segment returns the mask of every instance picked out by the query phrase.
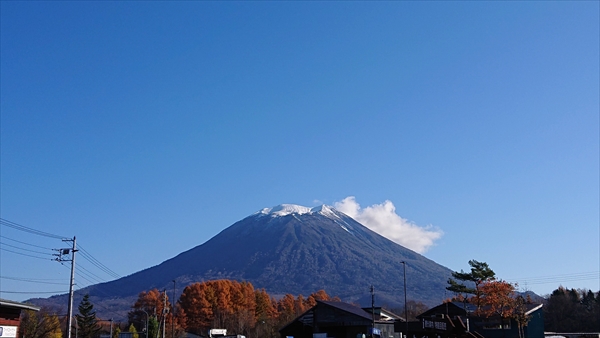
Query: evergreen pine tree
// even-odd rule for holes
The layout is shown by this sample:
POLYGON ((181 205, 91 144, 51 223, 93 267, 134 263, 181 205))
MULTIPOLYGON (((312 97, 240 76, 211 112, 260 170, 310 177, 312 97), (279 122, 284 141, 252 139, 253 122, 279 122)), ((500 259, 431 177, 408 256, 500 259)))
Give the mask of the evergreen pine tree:
POLYGON ((93 309, 93 304, 89 300, 89 294, 86 294, 83 298, 81 302, 78 307, 79 313, 76 317, 78 328, 77 334, 79 338, 96 338, 99 334, 100 330, 100 326, 98 325, 98 321, 96 317, 96 313, 93 309))
POLYGON ((481 287, 484 283, 495 280, 495 272, 489 267, 487 263, 474 260, 468 262, 471 267, 471 272, 465 272, 462 270, 459 272, 452 272, 452 278, 449 278, 447 282, 449 285, 445 288, 448 290, 456 293, 461 296, 465 294, 464 302, 466 303, 467 299, 466 294, 474 294, 475 302, 478 308, 478 312, 480 309, 482 293, 481 287), (469 287, 465 284, 465 282, 474 284, 475 288, 469 287))
POLYGON ((153 316, 149 317, 147 333, 147 338, 157 338, 159 333, 159 323, 157 319, 153 316))

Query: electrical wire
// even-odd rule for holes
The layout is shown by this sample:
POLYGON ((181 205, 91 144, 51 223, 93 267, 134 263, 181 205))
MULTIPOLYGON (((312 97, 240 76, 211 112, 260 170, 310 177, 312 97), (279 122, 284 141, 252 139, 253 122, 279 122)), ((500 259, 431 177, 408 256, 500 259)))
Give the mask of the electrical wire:
POLYGON ((21 225, 11 221, 1 218, 0 219, 0 225, 2 225, 16 229, 22 231, 34 234, 51 238, 59 239, 63 240, 68 238, 65 236, 61 236, 41 231, 21 225))
POLYGON ((569 274, 555 275, 535 277, 519 278, 509 279, 509 282, 517 283, 521 285, 526 285, 545 284, 569 282, 589 280, 600 280, 600 271, 595 271, 591 272, 586 272, 569 274))
MULTIPOLYGON (((37 230, 2 218, 0 218, 0 224, 18 230, 33 234, 63 240, 61 241, 71 240, 65 236, 61 236, 54 234, 37 230)), ((81 246, 77 250, 82 258, 90 263, 95 267, 114 278, 120 278, 121 276, 102 263, 81 246)), ((22 247, 0 242, 0 248, 4 251, 39 259, 45 259, 45 258, 35 255, 25 253, 9 249, 11 248, 36 254, 47 255, 53 256, 49 253, 27 249, 22 247)), ((48 250, 57 250, 41 246, 28 243, 3 236, 0 236, 2 238, 16 243, 48 250)), ((97 278, 99 282, 103 282, 102 278, 80 265, 77 267, 88 272, 87 276, 93 279, 97 278)))
POLYGON ((4 276, 0 276, 0 279, 3 279, 20 281, 32 283, 44 284, 63 285, 70 285, 67 283, 49 282, 46 280, 36 279, 24 278, 14 277, 4 276))
POLYGON ((92 279, 95 279, 95 283, 101 283, 106 282, 99 277, 85 268, 79 265, 76 268, 76 272, 80 274, 83 274, 92 279))
POLYGON ((27 254, 14 251, 0 247, 0 250, 3 251, 9 252, 17 254, 24 256, 31 257, 44 260, 52 260, 52 258, 41 257, 27 254))
POLYGON ((80 245, 78 249, 79 249, 81 254, 81 256, 100 269, 106 273, 110 275, 115 278, 120 278, 121 276, 107 267, 107 266, 103 264, 82 247, 80 245))
POLYGON ((69 291, 51 291, 39 292, 21 291, 7 291, 1 290, 0 293, 19 294, 55 294, 66 293, 69 291))
POLYGON ((5 239, 22 244, 26 245, 43 249, 49 250, 53 250, 55 249, 40 246, 24 242, 10 238, 6 237, 7 236, 0 235, 0 239, 5 239))
POLYGON ((20 247, 4 243, 0 241, 0 246, 6 246, 17 249, 29 252, 52 256, 52 254, 50 253, 33 250, 27 249, 20 247))

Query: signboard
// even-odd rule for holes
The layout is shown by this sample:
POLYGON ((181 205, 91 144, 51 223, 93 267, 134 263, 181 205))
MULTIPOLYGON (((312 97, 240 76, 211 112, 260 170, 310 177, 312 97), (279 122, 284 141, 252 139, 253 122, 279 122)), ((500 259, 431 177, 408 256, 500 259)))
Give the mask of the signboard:
POLYGON ((375 335, 381 335, 381 330, 377 328, 372 328, 368 331, 372 334, 375 335))
POLYGON ((423 324, 423 328, 430 328, 438 330, 447 330, 446 322, 436 321, 429 320, 425 319, 424 318, 422 322, 423 324))
POLYGON ((0 337, 5 338, 16 338, 17 336, 17 327, 15 326, 0 326, 0 337))

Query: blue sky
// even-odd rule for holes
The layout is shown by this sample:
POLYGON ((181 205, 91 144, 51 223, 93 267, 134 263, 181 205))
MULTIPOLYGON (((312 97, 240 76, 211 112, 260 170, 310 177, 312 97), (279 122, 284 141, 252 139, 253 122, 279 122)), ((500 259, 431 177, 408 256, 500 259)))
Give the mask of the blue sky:
MULTIPOLYGON (((78 244, 120 277, 157 264, 202 243, 235 222, 263 208, 288 203, 310 206, 351 202, 358 218, 394 220, 400 228, 383 230, 393 237, 410 227, 442 234, 422 251, 425 256, 453 270, 467 269, 470 258, 487 262, 500 278, 520 283, 520 287, 544 294, 560 286, 600 290, 599 45, 599 2, 45 2, 2 2, 1 7, 0 107, 1 111, 1 218, 59 236, 77 237, 78 244)), ((65 285, 42 283, 68 281, 69 270, 57 262, 23 255, 47 257, 49 249, 69 246, 56 239, 27 233, 2 225, 0 298, 19 300, 50 294, 33 293, 67 290, 65 285)), ((114 278, 83 258, 77 288, 114 278)))

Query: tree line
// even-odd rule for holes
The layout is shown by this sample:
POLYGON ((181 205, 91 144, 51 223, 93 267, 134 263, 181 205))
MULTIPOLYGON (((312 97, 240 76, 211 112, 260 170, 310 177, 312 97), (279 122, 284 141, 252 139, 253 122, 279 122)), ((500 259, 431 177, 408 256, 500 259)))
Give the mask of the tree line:
MULTIPOLYGON (((529 322, 531 318, 527 313, 527 304, 532 304, 530 296, 523 297, 516 292, 517 284, 497 279, 494 272, 487 263, 472 260, 468 262, 471 267, 470 272, 453 272, 452 277, 448 281, 447 289, 457 294, 452 300, 474 304, 476 308, 475 315, 486 317, 498 317, 502 320, 514 319, 517 324, 520 338, 524 336, 524 328, 529 322)), ((561 286, 543 300, 544 326, 545 331, 569 333, 567 332, 600 332, 600 292, 595 293, 590 290, 583 290, 567 289, 561 286)))
POLYGON ((600 292, 595 293, 590 290, 584 290, 568 289, 561 286, 550 294, 546 299, 546 303, 544 307, 544 318, 545 322, 544 326, 546 331, 559 332, 600 332, 600 292))
POLYGON ((166 337, 179 337, 185 332, 206 336, 211 328, 227 329, 229 334, 241 334, 249 338, 258 337, 277 337, 279 328, 316 304, 316 300, 333 300, 340 301, 338 297, 331 298, 324 290, 320 290, 308 296, 287 294, 278 300, 271 296, 263 289, 257 289, 249 282, 240 282, 229 280, 215 280, 188 285, 183 291, 179 299, 173 308, 166 293, 161 293, 157 289, 141 292, 129 315, 129 322, 135 325, 138 329, 142 329, 145 324, 146 316, 150 317, 148 327, 149 338, 159 337, 155 334, 163 322, 166 337))
MULTIPOLYGON (((140 292, 128 315, 128 324, 116 324, 111 338, 119 338, 120 332, 129 332, 132 338, 161 338, 178 338, 186 332, 207 336, 208 329, 215 328, 227 329, 229 334, 242 334, 249 338, 264 337, 278 337, 278 330, 298 316, 315 305, 317 300, 329 300, 340 301, 338 297, 331 297, 322 289, 308 296, 287 294, 277 300, 263 289, 255 289, 251 283, 228 280, 214 280, 188 285, 174 305, 166 294, 156 289, 140 292)), ((476 305, 477 315, 485 317, 496 316, 504 320, 515 319, 521 333, 529 321, 526 311, 530 298, 516 295, 516 285, 498 279, 486 263, 472 260, 470 272, 454 272, 449 280, 447 289, 455 293, 455 297, 446 301, 459 301, 476 305)), ((562 332, 600 332, 600 293, 587 290, 567 289, 561 286, 545 299, 543 310, 545 331, 562 332)), ((22 312, 19 338, 62 338, 66 320, 60 320, 57 314, 44 308, 38 312, 28 310, 22 312)), ((79 305, 74 330, 78 338, 96 338, 101 334, 110 332, 100 325, 88 295, 85 295, 79 305)), ((417 315, 428 309, 424 304, 411 300, 407 305, 409 319, 414 320, 417 315)), ((402 308, 391 310, 399 314, 405 313, 402 308)))

